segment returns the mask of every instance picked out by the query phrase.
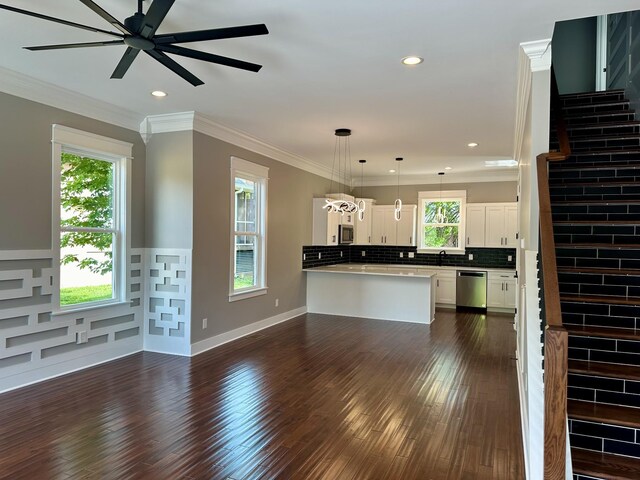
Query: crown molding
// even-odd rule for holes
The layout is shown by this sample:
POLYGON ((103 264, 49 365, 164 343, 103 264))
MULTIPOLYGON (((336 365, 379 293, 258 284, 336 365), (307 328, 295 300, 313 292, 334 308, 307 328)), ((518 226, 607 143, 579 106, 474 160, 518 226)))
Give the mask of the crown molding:
MULTIPOLYGON (((415 175, 400 177, 400 185, 434 185, 439 184, 442 179, 442 184, 474 183, 518 181, 518 169, 515 167, 500 170, 493 170, 455 174, 450 172, 441 179, 437 174, 415 175)), ((355 179, 353 187, 366 186, 398 186, 398 178, 389 174, 388 176, 379 176, 365 177, 362 186, 359 178, 355 179)))
MULTIPOLYGON (((256 138, 246 133, 226 126, 216 122, 194 111, 169 114, 148 116, 141 122, 139 129, 141 135, 146 144, 153 134, 193 130, 245 149, 265 156, 308 172, 328 179, 332 179, 332 169, 326 166, 287 151, 256 138)), ((333 174, 334 180, 349 184, 349 179, 344 175, 338 178, 333 174)))
POLYGON ((141 116, 134 112, 94 98, 45 82, 15 71, 0 67, 0 91, 8 94, 91 118, 128 129, 137 131, 141 116))
POLYGON ((539 41, 525 42, 520 44, 521 49, 530 60, 530 64, 531 72, 546 70, 549 70, 551 66, 551 52, 550 47, 551 43, 551 39, 537 40, 539 41))

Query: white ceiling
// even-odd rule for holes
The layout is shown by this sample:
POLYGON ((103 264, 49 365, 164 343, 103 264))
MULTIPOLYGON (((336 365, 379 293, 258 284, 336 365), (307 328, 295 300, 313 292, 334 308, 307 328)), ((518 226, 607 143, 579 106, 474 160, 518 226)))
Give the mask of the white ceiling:
MULTIPOLYGON (((446 166, 451 166, 450 179, 480 170, 487 174, 483 161, 513 158, 518 46, 522 42, 551 38, 554 22, 637 8, 638 0, 541 0, 528 2, 508 0, 457 0, 436 2, 421 0, 334 0, 312 1, 290 0, 177 0, 157 33, 265 23, 270 35, 198 43, 187 46, 264 65, 258 74, 179 57, 173 57, 206 83, 195 88, 144 54, 139 56, 123 80, 108 79, 125 47, 109 47, 37 52, 25 51, 22 46, 103 40, 106 36, 0 10, 0 66, 131 111, 142 121, 144 116, 194 110, 222 124, 314 162, 332 164, 335 128, 351 127, 351 159, 366 158, 365 176, 389 175, 396 156, 403 156, 402 175, 434 176, 446 166), (401 66, 400 59, 410 54, 422 56, 426 62, 416 67, 401 66), (170 95, 161 101, 150 97, 150 90, 163 89, 170 95), (466 144, 473 141, 481 145, 472 151, 466 144)), ((78 1, 5 0, 5 4, 109 30, 111 26, 78 1)), ((122 21, 136 10, 136 0, 96 0, 98 4, 122 21)))

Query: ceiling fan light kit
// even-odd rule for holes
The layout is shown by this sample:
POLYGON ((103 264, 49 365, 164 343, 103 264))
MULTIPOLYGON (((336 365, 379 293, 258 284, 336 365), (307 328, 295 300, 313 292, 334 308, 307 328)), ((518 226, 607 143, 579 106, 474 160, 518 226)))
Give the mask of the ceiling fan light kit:
POLYGON ((145 15, 142 11, 142 0, 138 0, 138 12, 121 22, 103 9, 92 0, 78 0, 115 28, 118 32, 105 30, 1 4, 1 9, 45 20, 118 38, 117 40, 23 47, 28 50, 35 51, 123 45, 127 48, 110 78, 122 79, 139 53, 144 52, 194 86, 201 85, 205 83, 166 54, 168 53, 254 72, 258 72, 263 66, 248 62, 200 51, 189 49, 175 44, 261 35, 269 34, 266 25, 262 24, 163 34, 156 34, 156 32, 176 0, 153 0, 145 15))

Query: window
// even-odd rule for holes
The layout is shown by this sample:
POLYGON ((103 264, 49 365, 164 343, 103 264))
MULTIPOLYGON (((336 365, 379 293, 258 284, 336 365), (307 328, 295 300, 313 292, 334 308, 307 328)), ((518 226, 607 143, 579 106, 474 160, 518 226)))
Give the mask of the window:
POLYGON ((466 191, 431 191, 429 192, 419 192, 419 239, 418 252, 433 253, 444 250, 448 253, 464 253, 466 191))
POLYGON ((230 279, 229 300, 233 301, 265 294, 267 289, 266 282, 266 223, 268 168, 235 157, 231 157, 231 230, 230 279))
POLYGON ((53 125, 53 236, 55 280, 54 301, 61 311, 111 304, 126 301, 126 261, 129 241, 127 236, 128 206, 128 175, 131 144, 91 134, 59 125, 53 125))

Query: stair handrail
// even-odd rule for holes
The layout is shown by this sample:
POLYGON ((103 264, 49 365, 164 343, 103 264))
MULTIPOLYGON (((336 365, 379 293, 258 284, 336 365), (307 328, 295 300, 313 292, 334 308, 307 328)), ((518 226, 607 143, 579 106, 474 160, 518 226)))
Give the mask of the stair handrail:
POLYGON ((572 155, 554 71, 552 67, 551 72, 551 103, 553 110, 560 151, 551 151, 537 156, 537 171, 539 206, 540 240, 539 251, 542 276, 543 313, 546 323, 544 337, 544 480, 564 480, 566 472, 567 436, 567 387, 568 365, 568 334, 562 323, 559 289, 553 228, 548 171, 548 162, 562 161, 572 155))

